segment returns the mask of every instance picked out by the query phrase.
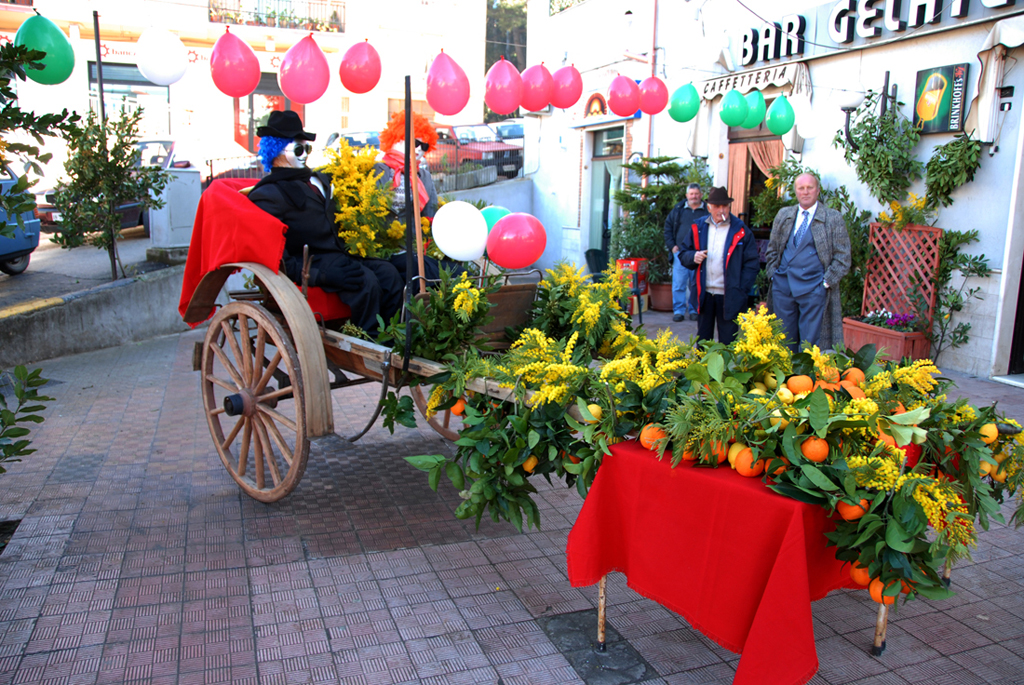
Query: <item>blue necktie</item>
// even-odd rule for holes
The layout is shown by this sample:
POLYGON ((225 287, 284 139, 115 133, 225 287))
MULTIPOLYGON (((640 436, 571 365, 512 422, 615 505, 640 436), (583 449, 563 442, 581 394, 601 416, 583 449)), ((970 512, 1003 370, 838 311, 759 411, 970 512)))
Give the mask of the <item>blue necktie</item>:
POLYGON ((803 218, 801 223, 794 238, 794 245, 798 248, 806 236, 809 223, 809 213, 806 209, 802 211, 803 218))

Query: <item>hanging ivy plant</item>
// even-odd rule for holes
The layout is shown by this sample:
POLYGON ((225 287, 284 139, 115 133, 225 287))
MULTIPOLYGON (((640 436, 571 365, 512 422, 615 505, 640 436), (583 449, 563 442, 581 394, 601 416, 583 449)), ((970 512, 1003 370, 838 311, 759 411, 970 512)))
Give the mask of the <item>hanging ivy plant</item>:
POLYGON ((926 194, 928 205, 933 208, 949 206, 953 201, 951 194, 959 187, 972 181, 980 165, 981 145, 979 141, 970 139, 969 134, 961 134, 949 142, 936 147, 926 166, 926 194))
POLYGON ((884 205, 903 200, 912 183, 922 177, 924 165, 914 157, 914 150, 920 138, 920 132, 899 109, 903 102, 889 108, 883 116, 876 112, 880 94, 869 91, 867 98, 857 110, 850 128, 850 136, 855 144, 851 146, 841 130, 832 141, 835 148, 843 150, 846 161, 853 165, 859 180, 867 186, 871 195, 884 205))

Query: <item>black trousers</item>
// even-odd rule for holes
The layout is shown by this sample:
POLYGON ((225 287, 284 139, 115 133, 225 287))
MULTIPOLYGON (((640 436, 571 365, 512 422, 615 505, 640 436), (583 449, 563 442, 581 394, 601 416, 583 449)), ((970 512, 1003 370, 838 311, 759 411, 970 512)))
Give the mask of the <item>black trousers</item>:
POLYGON ((709 293, 705 293, 701 302, 698 315, 698 338, 702 340, 713 340, 717 322, 718 340, 724 344, 729 344, 734 340, 738 332, 738 323, 725 319, 724 300, 724 295, 716 295, 709 293))

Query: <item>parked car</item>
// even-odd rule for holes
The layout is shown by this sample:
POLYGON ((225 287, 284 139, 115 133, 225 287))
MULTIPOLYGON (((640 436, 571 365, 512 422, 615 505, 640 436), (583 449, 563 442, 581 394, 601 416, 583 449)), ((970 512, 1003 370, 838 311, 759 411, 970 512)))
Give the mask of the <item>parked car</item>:
POLYGON ((512 178, 518 175, 523 166, 522 146, 512 145, 499 141, 497 133, 485 124, 455 126, 443 125, 435 125, 438 135, 437 148, 427 154, 426 160, 432 172, 453 170, 467 164, 477 164, 485 167, 492 166, 496 167, 499 175, 512 178))
POLYGON ((490 125, 496 130, 499 140, 508 144, 523 146, 524 140, 524 120, 520 118, 515 118, 506 120, 490 125))
MULTIPOLYGON (((9 220, 5 212, 0 209, 0 217, 6 225, 15 227, 13 237, 0 237, 0 272, 13 276, 23 273, 27 269, 30 259, 30 254, 39 246, 40 222, 34 215, 32 211, 27 211, 22 214, 24 228, 18 227, 15 221, 9 220)), ((17 177, 9 167, 5 166, 0 174, 0 192, 7 194, 17 181, 17 177)))
POLYGON ((136 145, 141 151, 141 165, 146 166, 159 166, 164 169, 198 168, 202 175, 204 189, 213 180, 223 178, 261 178, 265 174, 257 156, 232 139, 204 140, 167 138, 140 140, 136 145))
POLYGON ((336 151, 340 148, 340 139, 346 140, 351 147, 360 148, 368 146, 378 148, 380 144, 379 137, 379 131, 342 131, 329 134, 323 147, 315 147, 308 157, 306 162, 308 167, 315 169, 325 166, 328 162, 327 149, 332 149, 336 151))

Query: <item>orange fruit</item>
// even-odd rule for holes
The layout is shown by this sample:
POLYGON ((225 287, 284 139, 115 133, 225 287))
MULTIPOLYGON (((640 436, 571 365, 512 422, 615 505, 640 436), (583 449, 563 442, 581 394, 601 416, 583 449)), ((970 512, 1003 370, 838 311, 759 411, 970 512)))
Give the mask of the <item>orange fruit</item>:
POLYGON ((571 463, 576 464, 580 463, 581 459, 578 457, 574 455, 568 455, 568 459, 569 459, 571 463))
POLYGON ((535 468, 539 462, 538 456, 531 455, 526 459, 522 465, 524 470, 528 473, 532 473, 535 468))
MULTIPOLYGON (((787 457, 783 456, 775 457, 785 463, 775 468, 775 470, 771 472, 771 475, 778 475, 785 471, 790 464, 791 463, 787 457)), ((769 458, 766 458, 765 461, 770 462, 773 460, 769 458)))
POLYGON ((857 385, 863 383, 866 379, 864 372, 860 369, 856 367, 851 367, 844 372, 843 379, 851 382, 857 385))
POLYGON ((852 505, 842 501, 838 502, 836 506, 836 510, 843 519, 847 521, 853 521, 859 519, 867 512, 868 506, 868 499, 861 499, 858 504, 852 505))
POLYGON ((683 451, 682 460, 688 461, 692 461, 697 459, 698 456, 693 450, 687 449, 683 451))
POLYGON ((883 593, 886 588, 896 582, 895 580, 892 581, 887 585, 882 582, 880 578, 875 578, 870 581, 869 590, 871 597, 875 602, 890 605, 894 604, 896 598, 893 596, 884 596, 883 593))
POLYGON ((893 411, 893 415, 901 414, 907 412, 902 402, 897 401, 897 406, 893 411))
POLYGON ((901 579, 901 593, 905 594, 909 593, 911 589, 914 589, 914 585, 912 581, 909 585, 907 581, 901 579))
POLYGON ((786 383, 789 390, 794 393, 794 395, 804 392, 812 392, 814 388, 814 382, 809 376, 803 375, 796 375, 789 378, 786 383))
POLYGON ((765 462, 763 459, 754 460, 754 456, 751 448, 745 448, 735 457, 734 464, 735 470, 741 475, 747 477, 755 477, 760 475, 764 472, 765 462))
POLYGON ((712 457, 716 458, 719 465, 727 460, 727 448, 725 444, 721 442, 716 442, 712 444, 712 457))
POLYGON ((639 437, 640 444, 647 449, 656 449, 658 441, 666 437, 665 431, 652 423, 644 426, 639 437))
POLYGON ((995 423, 986 423, 980 427, 979 431, 982 437, 982 441, 986 444, 992 444, 999 437, 998 429, 995 423))
POLYGON ((896 442, 894 437, 890 435, 884 433, 880 433, 878 440, 881 442, 893 447, 896 447, 896 442))
POLYGON ((832 368, 826 368, 819 376, 820 379, 826 382, 833 383, 839 382, 840 378, 838 369, 832 368))
POLYGON ((862 398, 866 396, 863 390, 861 390, 854 382, 847 380, 843 380, 838 384, 850 394, 853 399, 862 398))
POLYGON ((804 440, 801 446, 801 452, 805 458, 816 463, 820 463, 827 460, 829 453, 829 446, 826 440, 819 438, 815 436, 811 436, 804 440))
POLYGON ((465 401, 460 397, 451 408, 451 413, 455 415, 462 416, 464 413, 466 405, 465 401))
POLYGON ((871 580, 867 566, 862 566, 857 562, 853 562, 850 567, 850 578, 856 583, 862 586, 867 586, 870 584, 871 580))

